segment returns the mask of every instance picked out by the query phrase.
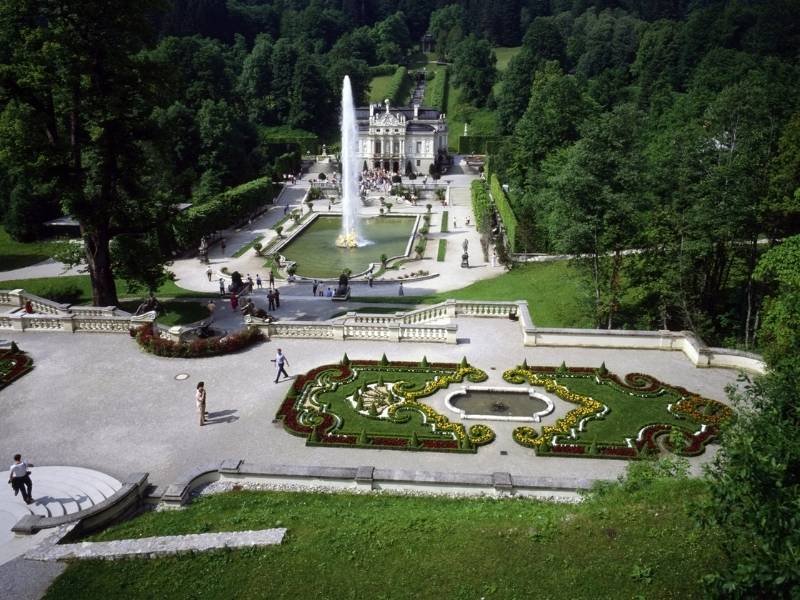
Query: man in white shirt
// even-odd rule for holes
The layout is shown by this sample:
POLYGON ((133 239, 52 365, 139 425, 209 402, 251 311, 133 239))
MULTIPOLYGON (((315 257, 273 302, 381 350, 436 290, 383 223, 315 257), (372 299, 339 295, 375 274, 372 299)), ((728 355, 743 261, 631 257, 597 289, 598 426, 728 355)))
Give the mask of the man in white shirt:
POLYGON ((282 373, 286 378, 290 378, 284 367, 286 365, 288 365, 288 360, 282 353, 281 349, 279 348, 275 359, 272 359, 272 362, 275 362, 277 370, 275 382, 277 384, 282 373))
POLYGON ((28 469, 32 466, 22 461, 21 453, 14 456, 14 464, 11 465, 9 473, 9 484, 11 484, 16 496, 21 490, 25 503, 29 504, 33 503, 32 494, 32 483, 28 469))

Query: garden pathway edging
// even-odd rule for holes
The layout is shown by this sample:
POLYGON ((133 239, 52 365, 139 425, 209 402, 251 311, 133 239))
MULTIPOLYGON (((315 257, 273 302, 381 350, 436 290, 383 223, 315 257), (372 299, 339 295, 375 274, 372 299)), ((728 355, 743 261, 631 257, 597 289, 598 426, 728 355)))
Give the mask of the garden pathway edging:
POLYGON ((203 552, 226 548, 246 548, 261 547, 280 544, 285 536, 286 528, 274 528, 272 529, 165 536, 117 540, 105 542, 83 542, 79 543, 42 545, 26 553, 25 558, 29 560, 46 561, 59 561, 71 559, 101 559, 112 560, 133 557, 144 557, 151 558, 191 552, 203 552))

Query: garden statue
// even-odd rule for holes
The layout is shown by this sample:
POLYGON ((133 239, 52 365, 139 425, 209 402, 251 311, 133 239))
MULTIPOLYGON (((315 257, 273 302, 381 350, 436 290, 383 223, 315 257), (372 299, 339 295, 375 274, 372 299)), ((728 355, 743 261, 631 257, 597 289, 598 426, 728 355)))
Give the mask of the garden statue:
POLYGON ((461 265, 462 268, 469 268, 468 257, 469 259, 468 250, 468 240, 464 239, 462 246, 463 250, 461 265))
POLYGON ((200 261, 204 263, 208 263, 208 247, 205 236, 202 235, 200 245, 198 251, 200 261))
POLYGON ((333 300, 345 300, 349 299, 350 293, 349 278, 347 273, 343 272, 339 277, 338 285, 333 295, 333 300))

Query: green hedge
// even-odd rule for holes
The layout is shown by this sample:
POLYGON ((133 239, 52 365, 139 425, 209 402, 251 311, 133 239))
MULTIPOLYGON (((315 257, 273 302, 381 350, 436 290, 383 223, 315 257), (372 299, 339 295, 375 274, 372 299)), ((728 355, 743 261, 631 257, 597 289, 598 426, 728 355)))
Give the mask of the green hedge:
POLYGON ((260 207, 273 201, 279 187, 266 177, 251 181, 230 189, 215 197, 205 202, 192 205, 189 209, 180 214, 176 226, 176 239, 181 247, 195 247, 202 236, 228 227, 240 221, 260 207))
POLYGON ((518 222, 509 202, 508 196, 503 189, 497 176, 492 174, 491 179, 491 192, 500 217, 503 223, 508 241, 508 249, 510 253, 516 251, 516 234, 518 226, 518 222))
POLYGON ((399 66, 396 70, 390 82, 387 92, 387 96, 393 106, 401 106, 407 104, 411 81, 408 75, 406 66, 399 66))
POLYGON ((476 227, 480 233, 488 235, 490 227, 491 203, 486 183, 481 180, 474 180, 471 185, 472 209, 475 217, 476 227))
POLYGON ((459 136, 458 147, 458 154, 487 154, 491 152, 503 138, 498 136, 485 136, 477 135, 463 136, 459 136))
POLYGON ((441 215, 440 232, 445 233, 449 231, 449 212, 446 210, 444 210, 441 215))
POLYGON ((446 250, 447 242, 445 239, 440 239, 438 244, 437 261, 442 263, 445 259, 446 250))
POLYGON ((446 112, 447 108, 449 83, 449 69, 445 67, 437 70, 434 80, 429 85, 431 86, 430 105, 442 112, 446 112))
POLYGON ((373 66, 369 67, 369 73, 371 77, 387 76, 391 75, 397 71, 400 65, 394 64, 380 64, 382 65, 373 66))

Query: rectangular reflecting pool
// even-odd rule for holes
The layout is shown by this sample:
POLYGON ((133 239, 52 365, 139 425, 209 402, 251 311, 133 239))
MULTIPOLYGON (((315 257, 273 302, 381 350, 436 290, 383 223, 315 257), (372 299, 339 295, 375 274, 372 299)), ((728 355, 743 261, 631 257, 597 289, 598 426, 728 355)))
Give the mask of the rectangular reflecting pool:
POLYGON ((365 246, 356 248, 342 248, 335 245, 336 238, 341 232, 341 220, 339 216, 331 216, 321 215, 288 244, 279 251, 286 259, 297 263, 297 274, 301 276, 320 278, 336 278, 348 267, 354 274, 362 272, 373 262, 379 262, 382 254, 392 257, 405 254, 417 217, 409 216, 391 216, 362 218, 361 223, 363 237, 372 243, 365 246))

